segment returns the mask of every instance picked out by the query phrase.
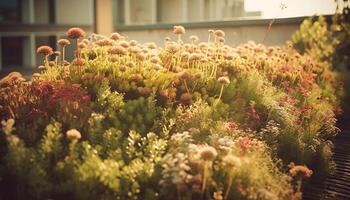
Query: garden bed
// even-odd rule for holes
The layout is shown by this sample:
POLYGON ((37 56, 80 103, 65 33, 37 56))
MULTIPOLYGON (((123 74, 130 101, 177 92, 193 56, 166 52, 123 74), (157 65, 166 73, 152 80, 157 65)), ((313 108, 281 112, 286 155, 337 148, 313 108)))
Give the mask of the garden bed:
POLYGON ((3 126, 1 137, 1 185, 5 192, 0 194, 6 198, 13 199, 213 199, 301 199, 301 188, 307 179, 321 179, 334 169, 331 139, 338 133, 335 115, 339 112, 339 98, 341 91, 336 74, 327 63, 317 60, 307 54, 299 54, 289 41, 286 45, 269 47, 251 42, 235 47, 225 45, 225 33, 220 30, 210 30, 205 42, 200 42, 196 35, 185 39, 185 29, 180 26, 174 26, 175 40, 165 38, 164 47, 159 47, 153 43, 142 44, 115 33, 108 37, 94 34, 84 38, 84 31, 74 27, 66 33, 72 42, 77 42, 76 57, 70 63, 64 59, 64 48, 69 48, 70 40, 59 40, 62 52, 55 52, 48 46, 39 47, 38 51, 45 59, 40 72, 27 81, 18 73, 12 73, 0 81, 0 116, 3 126))

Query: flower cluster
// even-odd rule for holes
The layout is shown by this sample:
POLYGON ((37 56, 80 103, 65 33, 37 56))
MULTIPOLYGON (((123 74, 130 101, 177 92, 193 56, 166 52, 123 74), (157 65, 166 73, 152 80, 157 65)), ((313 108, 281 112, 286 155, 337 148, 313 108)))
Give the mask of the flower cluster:
POLYGON ((209 30, 208 40, 202 43, 195 34, 185 38, 186 30, 181 26, 175 26, 173 31, 175 39, 165 38, 163 48, 151 43, 141 43, 114 32, 110 37, 94 34, 87 36, 80 28, 72 28, 66 32, 69 39, 61 39, 57 42, 62 52, 55 51, 49 46, 38 47, 38 53, 45 56, 45 64, 39 67, 40 73, 33 74, 31 80, 26 80, 18 73, 12 73, 0 81, 0 118, 4 127, 0 135, 5 143, 0 159, 5 164, 0 172, 1 182, 7 183, 4 191, 20 191, 8 194, 14 199, 72 198, 83 199, 262 199, 301 199, 300 190, 303 178, 312 178, 332 170, 332 143, 328 140, 338 132, 335 122, 339 102, 337 74, 326 64, 306 54, 299 54, 290 43, 280 46, 268 47, 251 41, 235 47, 225 44, 225 32, 221 30, 209 30), (76 57, 71 61, 65 61, 65 49, 72 41, 77 42, 76 57), (292 167, 288 174, 283 171, 291 161, 301 165, 292 167))

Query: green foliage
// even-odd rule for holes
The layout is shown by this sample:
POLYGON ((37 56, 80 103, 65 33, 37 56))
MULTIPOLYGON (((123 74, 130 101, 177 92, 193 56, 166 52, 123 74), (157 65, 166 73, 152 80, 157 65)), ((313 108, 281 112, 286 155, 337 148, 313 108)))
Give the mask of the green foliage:
MULTIPOLYGON (((279 47, 268 47, 250 42, 234 48, 223 43, 223 31, 217 30, 215 34, 210 33, 209 42, 198 44, 167 40, 163 49, 151 43, 141 44, 134 40, 129 41, 115 34, 110 38, 94 34, 88 39, 80 40, 76 58, 71 62, 56 63, 49 67, 47 61, 43 70, 28 82, 13 74, 0 81, 0 116, 3 121, 1 156, 0 183, 9 192, 0 194, 10 199, 159 199, 300 199, 301 181, 312 173, 305 165, 311 168, 318 178, 327 174, 333 169, 331 144, 330 140, 338 131, 335 125, 339 98, 336 74, 331 70, 327 59, 333 50, 323 45, 328 41, 319 39, 322 44, 312 44, 319 50, 310 50, 301 55, 289 44, 279 47), (298 164, 295 169, 309 170, 307 176, 301 178, 285 171, 291 161, 298 164)), ((323 22, 314 31, 324 26, 323 22)))

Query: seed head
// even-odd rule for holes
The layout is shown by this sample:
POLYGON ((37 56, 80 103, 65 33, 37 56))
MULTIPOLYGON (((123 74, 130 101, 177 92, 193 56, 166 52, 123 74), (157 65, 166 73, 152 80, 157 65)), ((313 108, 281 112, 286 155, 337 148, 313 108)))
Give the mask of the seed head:
POLYGON ((135 40, 130 40, 130 42, 129 42, 131 46, 135 46, 139 43, 135 40))
POLYGON ((161 61, 159 57, 158 56, 154 56, 150 59, 150 63, 151 62, 155 64, 162 62, 161 61))
POLYGON ((115 32, 116 33, 112 33, 110 37, 110 38, 114 40, 118 40, 122 38, 122 37, 119 33, 115 32))
POLYGON ((139 82, 143 81, 143 76, 140 74, 132 74, 129 78, 130 81, 139 82))
POLYGON ((186 80, 190 78, 190 74, 186 71, 185 70, 180 72, 176 75, 182 80, 186 80))
POLYGON ((293 166, 290 170, 291 171, 289 171, 292 176, 295 177, 297 176, 303 178, 310 178, 313 173, 314 172, 307 167, 308 166, 302 165, 295 165, 297 166, 293 166))
POLYGON ((178 51, 179 49, 179 45, 176 43, 171 43, 166 46, 166 50, 167 50, 172 53, 174 53, 178 51))
POLYGON ((57 45, 58 43, 61 47, 62 46, 70 45, 70 41, 66 39, 61 39, 59 41, 58 39, 57 45))
POLYGON ((190 105, 192 100, 192 95, 189 93, 183 93, 180 98, 180 102, 185 105, 190 105))
POLYGON ((218 41, 221 43, 225 43, 225 38, 223 37, 218 37, 218 41))
POLYGON ((55 62, 53 61, 49 61, 49 66, 51 66, 51 67, 55 65, 55 62))
POLYGON ((144 53, 140 52, 136 54, 136 58, 140 60, 140 61, 144 61, 146 59, 146 55, 144 53))
POLYGON ((156 49, 157 47, 157 45, 153 42, 149 43, 148 42, 147 47, 150 49, 156 49))
POLYGON ((197 53, 193 53, 189 55, 189 60, 192 61, 200 60, 201 59, 201 55, 197 53))
POLYGON ((191 35, 190 38, 191 41, 196 42, 199 40, 199 37, 195 35, 191 35))
POLYGON ((147 87, 139 87, 138 90, 138 92, 142 95, 146 96, 150 94, 151 94, 152 90, 151 88, 147 87))
POLYGON ((182 26, 174 26, 174 28, 173 33, 177 35, 182 34, 186 33, 185 32, 185 28, 182 26))
POLYGON ((104 39, 97 40, 95 43, 99 46, 102 46, 100 47, 105 46, 112 46, 112 42, 108 39, 104 38, 104 39))
POLYGON ((37 48, 37 53, 39 54, 48 55, 52 55, 53 53, 53 49, 51 47, 44 45, 45 46, 41 46, 37 48))
POLYGON ((225 32, 222 30, 215 30, 214 34, 218 37, 225 37, 225 32))
POLYGON ((73 39, 77 39, 81 38, 85 36, 85 34, 84 30, 81 30, 83 29, 76 27, 72 27, 74 28, 70 28, 66 33, 69 38, 73 39))
POLYGON ((227 76, 223 76, 218 78, 218 82, 221 84, 230 84, 230 81, 228 77, 227 76))
POLYGON ((217 155, 218 154, 216 149, 210 146, 204 146, 206 147, 202 147, 199 151, 200 157, 204 160, 206 160, 211 161, 215 159, 217 155))
POLYGON ((125 41, 122 41, 120 44, 122 47, 127 48, 130 46, 129 42, 125 41))
POLYGON ((66 134, 68 138, 68 139, 73 140, 77 139, 75 140, 77 140, 81 138, 81 134, 78 130, 74 129, 71 129, 67 131, 66 134))
POLYGON ((42 65, 38 66, 39 71, 40 70, 42 70, 46 69, 46 67, 42 65))
POLYGON ((61 52, 59 51, 55 51, 54 50, 53 55, 57 57, 61 55, 61 52))
POLYGON ((108 53, 111 54, 122 55, 126 55, 127 53, 126 49, 124 47, 120 46, 115 46, 117 47, 113 47, 108 50, 108 53))

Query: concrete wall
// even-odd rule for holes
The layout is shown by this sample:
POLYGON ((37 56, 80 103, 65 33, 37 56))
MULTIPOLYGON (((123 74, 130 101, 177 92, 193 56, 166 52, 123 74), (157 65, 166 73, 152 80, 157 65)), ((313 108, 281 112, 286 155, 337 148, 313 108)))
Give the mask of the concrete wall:
POLYGON ((69 24, 76 25, 74 24, 81 25, 92 25, 94 22, 94 5, 93 0, 56 0, 55 3, 55 9, 56 7, 55 14, 56 24, 69 24))
MULTIPOLYGON (((210 24, 208 21, 208 25, 203 27, 196 27, 194 26, 183 24, 186 29, 186 34, 182 38, 187 41, 190 35, 196 35, 200 37, 200 41, 207 41, 208 37, 208 29, 221 29, 225 31, 226 35, 226 44, 231 45, 237 45, 248 41, 253 40, 257 42, 262 42, 267 31, 269 22, 265 20, 265 23, 252 25, 241 25, 233 26, 229 25, 225 26, 219 24, 215 26, 216 23, 210 24)), ((167 25, 158 28, 156 27, 151 27, 143 29, 129 28, 125 27, 118 31, 118 27, 116 27, 117 31, 124 35, 128 36, 129 39, 133 39, 142 42, 148 42, 153 41, 159 45, 163 45, 164 38, 168 36, 176 40, 176 36, 172 32, 172 25, 167 25)), ((296 31, 299 27, 301 20, 296 20, 295 22, 291 23, 274 24, 268 34, 267 38, 265 42, 266 45, 277 45, 284 44, 288 40, 290 40, 292 33, 296 31)))
POLYGON ((49 22, 49 4, 48 0, 34 0, 34 22, 40 24, 48 24, 49 22))
POLYGON ((177 21, 182 21, 182 19, 186 19, 186 16, 184 15, 183 6, 184 1, 182 0, 159 0, 160 7, 159 12, 160 10, 160 14, 159 18, 161 22, 165 23, 169 23, 177 21))

